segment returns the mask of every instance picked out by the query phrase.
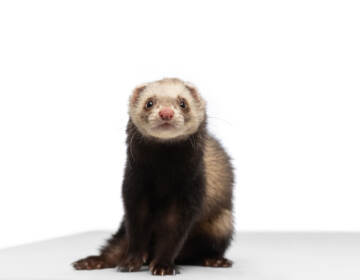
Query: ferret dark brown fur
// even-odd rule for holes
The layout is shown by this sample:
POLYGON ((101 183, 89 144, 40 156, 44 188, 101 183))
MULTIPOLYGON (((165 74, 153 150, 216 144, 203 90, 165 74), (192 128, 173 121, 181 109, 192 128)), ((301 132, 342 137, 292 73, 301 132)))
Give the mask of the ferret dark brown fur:
POLYGON ((143 265, 148 265, 152 275, 171 275, 176 273, 175 266, 185 264, 218 267, 229 267, 233 263, 223 256, 231 241, 233 233, 232 192, 234 177, 229 157, 217 140, 208 133, 206 126, 205 103, 196 88, 178 79, 164 79, 137 87, 130 98, 129 113, 130 117, 127 128, 127 159, 122 189, 122 194, 125 213, 120 228, 107 242, 98 256, 91 256, 77 261, 72 265, 77 269, 96 269, 117 267, 122 271, 139 271, 143 265))

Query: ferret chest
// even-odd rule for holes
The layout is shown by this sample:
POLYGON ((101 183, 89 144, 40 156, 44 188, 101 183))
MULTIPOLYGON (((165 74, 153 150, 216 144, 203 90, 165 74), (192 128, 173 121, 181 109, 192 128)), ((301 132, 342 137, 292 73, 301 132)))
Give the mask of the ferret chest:
POLYGON ((136 171, 143 178, 144 186, 148 191, 149 195, 158 197, 171 196, 175 196, 184 191, 184 189, 191 187, 191 183, 196 177, 200 175, 201 157, 188 147, 183 145, 165 146, 159 146, 148 147, 144 147, 138 150, 137 166, 136 171))

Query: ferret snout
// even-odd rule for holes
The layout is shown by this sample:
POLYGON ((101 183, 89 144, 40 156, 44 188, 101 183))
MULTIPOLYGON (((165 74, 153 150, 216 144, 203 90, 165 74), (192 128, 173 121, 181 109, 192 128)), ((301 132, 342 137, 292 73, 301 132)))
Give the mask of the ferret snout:
POLYGON ((168 107, 164 107, 166 108, 162 108, 159 112, 159 116, 160 116, 162 120, 168 121, 172 119, 174 115, 174 111, 170 108, 168 107))

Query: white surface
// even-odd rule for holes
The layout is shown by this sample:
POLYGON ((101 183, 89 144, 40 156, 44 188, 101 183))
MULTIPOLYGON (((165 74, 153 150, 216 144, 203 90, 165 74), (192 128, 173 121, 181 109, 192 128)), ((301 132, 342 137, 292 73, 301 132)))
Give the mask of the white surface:
POLYGON ((115 229, 121 219, 120 188, 125 157, 124 135, 127 118, 127 102, 131 89, 139 83, 168 76, 177 76, 197 84, 209 104, 209 126, 223 142, 233 157, 236 169, 236 226, 238 230, 360 230, 360 206, 358 202, 360 195, 360 129, 360 67, 360 0, 272 0, 218 0, 212 1, 172 0, 90 1, 86 0, 36 1, 2 0, 0 4, 0 195, 1 247, 100 228, 115 229))
MULTIPOLYGON (((234 261, 234 266, 230 268, 212 268, 189 266, 180 266, 180 274, 175 276, 175 279, 227 279, 256 280, 337 280, 341 279, 352 280, 360 280, 360 233, 254 233, 249 232, 238 234, 227 256, 234 261)), ((89 271, 74 271, 70 265, 73 261, 96 252, 95 248, 103 244, 104 239, 109 237, 110 232, 91 232, 7 249, 0 251, 0 279, 13 280, 45 279, 49 280, 56 279, 71 280, 82 279, 107 279, 111 280, 128 279, 152 279, 149 271, 144 267, 143 271, 134 273, 122 273, 112 269, 89 271)))

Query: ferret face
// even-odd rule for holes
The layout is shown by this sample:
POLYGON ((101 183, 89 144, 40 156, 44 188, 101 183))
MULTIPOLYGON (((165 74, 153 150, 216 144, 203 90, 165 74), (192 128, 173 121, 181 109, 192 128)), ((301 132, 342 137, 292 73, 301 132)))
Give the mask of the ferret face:
POLYGON ((129 113, 132 121, 141 133, 145 136, 151 136, 156 138, 165 140, 186 138, 188 136, 196 132, 205 118, 205 103, 194 87, 189 85, 178 79, 165 79, 154 82, 137 87, 134 91, 130 99, 129 113))

